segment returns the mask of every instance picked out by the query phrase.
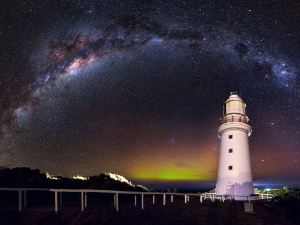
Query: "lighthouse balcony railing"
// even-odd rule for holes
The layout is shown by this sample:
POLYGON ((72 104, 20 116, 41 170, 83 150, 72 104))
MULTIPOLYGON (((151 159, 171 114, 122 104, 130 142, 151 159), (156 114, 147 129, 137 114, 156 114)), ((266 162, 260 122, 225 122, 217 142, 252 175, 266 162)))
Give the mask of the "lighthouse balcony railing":
POLYGON ((248 123, 248 121, 247 117, 243 116, 234 116, 228 117, 229 116, 222 118, 219 119, 219 121, 220 125, 228 122, 235 122, 248 123))

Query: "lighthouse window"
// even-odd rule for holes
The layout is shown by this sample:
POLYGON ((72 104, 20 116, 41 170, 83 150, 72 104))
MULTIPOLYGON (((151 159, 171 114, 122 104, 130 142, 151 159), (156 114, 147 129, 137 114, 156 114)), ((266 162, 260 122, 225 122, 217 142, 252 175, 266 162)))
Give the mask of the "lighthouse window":
POLYGON ((233 169, 233 166, 228 166, 228 169, 231 170, 233 169))
POLYGON ((233 149, 231 147, 228 152, 231 153, 233 152, 233 149))
POLYGON ((233 135, 229 135, 228 138, 231 139, 233 138, 233 135))

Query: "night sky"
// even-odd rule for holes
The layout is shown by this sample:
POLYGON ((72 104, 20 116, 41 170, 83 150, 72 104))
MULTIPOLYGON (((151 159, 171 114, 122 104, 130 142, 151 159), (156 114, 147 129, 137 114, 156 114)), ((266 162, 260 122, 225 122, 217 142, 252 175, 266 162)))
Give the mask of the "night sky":
POLYGON ((224 102, 232 91, 238 91, 247 105, 247 111, 253 131, 250 141, 250 150, 255 184, 300 184, 300 5, 299 1, 230 1, 217 1, 106 1, 76 0, 72 1, 38 0, 2 0, 0 7, 0 127, 0 167, 28 166, 42 171, 65 176, 82 175, 93 175, 108 171, 121 174, 138 182, 214 182, 216 178, 218 147, 217 129, 224 102))

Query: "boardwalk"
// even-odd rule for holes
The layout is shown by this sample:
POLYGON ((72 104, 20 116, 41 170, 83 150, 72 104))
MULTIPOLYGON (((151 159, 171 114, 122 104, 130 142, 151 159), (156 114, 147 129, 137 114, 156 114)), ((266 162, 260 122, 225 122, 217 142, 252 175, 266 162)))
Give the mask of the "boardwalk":
MULTIPOLYGON (((107 190, 85 189, 54 189, 32 188, 0 188, 0 192, 16 192, 18 195, 18 210, 20 213, 23 209, 28 207, 28 192, 49 192, 53 193, 54 199, 54 205, 53 209, 57 214, 63 203, 64 194, 71 193, 77 193, 80 197, 80 208, 82 212, 87 208, 88 204, 89 195, 94 194, 103 194, 113 196, 113 205, 116 211, 119 211, 120 205, 119 200, 121 195, 123 196, 132 197, 135 207, 139 207, 143 210, 145 207, 145 197, 151 198, 151 203, 154 205, 158 199, 163 199, 159 202, 164 206, 168 203, 166 202, 174 203, 175 198, 179 201, 184 201, 185 205, 189 202, 191 198, 196 199, 196 197, 201 204, 204 200, 209 199, 212 203, 219 199, 222 203, 227 200, 231 200, 233 198, 230 196, 216 196, 215 193, 188 193, 154 192, 143 192, 127 191, 107 190)), ((240 196, 245 198, 245 201, 253 201, 259 199, 269 199, 273 196, 269 194, 260 194, 256 197, 240 196)))

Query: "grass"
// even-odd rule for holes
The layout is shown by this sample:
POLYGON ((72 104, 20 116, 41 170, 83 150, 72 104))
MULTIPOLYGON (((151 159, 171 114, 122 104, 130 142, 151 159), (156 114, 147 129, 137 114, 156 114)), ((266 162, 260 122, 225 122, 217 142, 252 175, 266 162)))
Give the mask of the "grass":
POLYGON ((167 206, 163 206, 160 198, 154 206, 149 198, 145 200, 145 209, 142 211, 139 204, 136 208, 130 199, 124 199, 120 201, 120 211, 116 212, 113 207, 112 202, 93 202, 92 198, 85 212, 81 212, 79 202, 65 202, 57 216, 53 211, 53 207, 30 207, 19 214, 14 208, 0 210, 0 224, 7 225, 18 225, 22 224, 31 225, 120 225, 124 224, 137 225, 184 225, 188 224, 195 225, 296 225, 300 224, 300 215, 297 214, 297 209, 300 205, 300 201, 290 202, 276 202, 258 201, 254 203, 254 213, 244 213, 243 202, 227 202, 223 203, 218 201, 214 202, 206 201, 201 204, 198 198, 191 198, 191 202, 184 204, 184 199, 177 197, 174 203, 167 202, 167 206))

